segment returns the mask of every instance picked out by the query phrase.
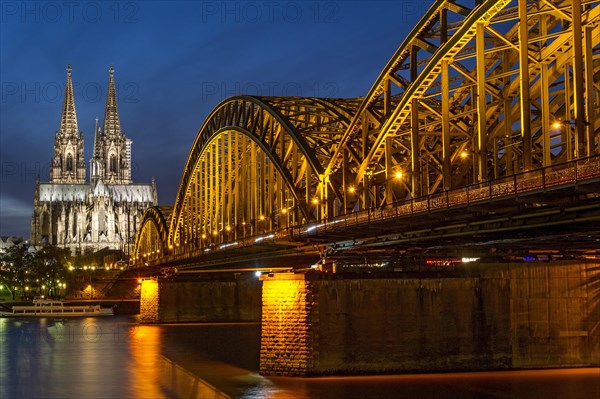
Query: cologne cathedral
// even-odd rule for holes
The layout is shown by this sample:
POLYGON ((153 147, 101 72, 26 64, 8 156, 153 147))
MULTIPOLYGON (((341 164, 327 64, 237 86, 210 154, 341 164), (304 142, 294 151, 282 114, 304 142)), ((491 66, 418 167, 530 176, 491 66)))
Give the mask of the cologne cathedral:
POLYGON ((135 239, 136 232, 144 211, 149 206, 157 205, 157 193, 154 181, 150 184, 136 184, 132 182, 131 147, 132 142, 121 130, 114 79, 114 71, 111 65, 103 124, 101 129, 96 121, 93 152, 90 162, 90 179, 86 181, 86 163, 84 157, 84 138, 78 127, 70 64, 67 69, 67 77, 59 131, 55 132, 53 156, 50 167, 50 181, 46 183, 36 182, 31 232, 31 240, 34 245, 50 244, 69 248, 73 254, 109 250, 118 250, 129 253, 135 239))

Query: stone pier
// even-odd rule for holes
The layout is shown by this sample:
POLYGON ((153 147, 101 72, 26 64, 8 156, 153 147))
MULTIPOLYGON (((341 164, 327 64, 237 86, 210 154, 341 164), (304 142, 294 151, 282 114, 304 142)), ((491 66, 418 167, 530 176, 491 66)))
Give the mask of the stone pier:
POLYGON ((445 273, 412 275, 395 273, 389 275, 374 273, 370 275, 330 274, 311 272, 303 274, 272 274, 263 276, 262 336, 260 362, 260 373, 268 375, 307 376, 311 375, 392 373, 591 366, 600 364, 600 265, 596 263, 551 262, 547 263, 481 264, 476 269, 445 273))
POLYGON ((255 276, 250 274, 235 276, 230 275, 222 277, 212 276, 208 278, 191 280, 147 279, 142 281, 140 303, 140 321, 144 323, 216 322, 259 322, 261 317, 261 283, 255 276))

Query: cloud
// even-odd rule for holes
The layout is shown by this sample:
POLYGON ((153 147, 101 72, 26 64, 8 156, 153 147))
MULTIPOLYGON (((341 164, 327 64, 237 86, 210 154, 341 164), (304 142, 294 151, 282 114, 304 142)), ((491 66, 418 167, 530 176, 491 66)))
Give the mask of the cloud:
POLYGON ((25 222, 31 219, 33 205, 32 201, 26 202, 22 201, 11 196, 4 192, 0 192, 0 220, 2 220, 0 227, 0 235, 12 235, 28 237, 30 226, 25 224, 25 222))

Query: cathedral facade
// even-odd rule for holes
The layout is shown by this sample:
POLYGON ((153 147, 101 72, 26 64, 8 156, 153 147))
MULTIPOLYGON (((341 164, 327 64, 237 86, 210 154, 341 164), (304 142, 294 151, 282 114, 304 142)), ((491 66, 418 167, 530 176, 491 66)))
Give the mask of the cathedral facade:
POLYGON ((52 244, 70 249, 73 254, 98 251, 103 249, 118 250, 128 254, 132 247, 139 223, 146 208, 157 204, 157 194, 154 179, 151 184, 132 183, 131 164, 131 141, 121 130, 114 79, 114 71, 111 65, 103 124, 101 129, 96 119, 93 153, 89 162, 90 168, 88 182, 84 152, 84 135, 78 128, 70 65, 68 67, 60 126, 54 137, 54 150, 50 168, 50 181, 46 183, 36 182, 31 230, 31 240, 34 245, 52 244))

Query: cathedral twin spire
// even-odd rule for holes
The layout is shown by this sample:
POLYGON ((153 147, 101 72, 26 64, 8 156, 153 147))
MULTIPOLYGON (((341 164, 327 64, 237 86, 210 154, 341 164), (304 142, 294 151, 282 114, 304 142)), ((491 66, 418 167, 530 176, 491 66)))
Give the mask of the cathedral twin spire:
POLYGON ((121 134, 120 123, 119 117, 116 97, 116 93, 114 81, 114 69, 111 64, 109 71, 110 75, 109 80, 108 90, 105 108, 104 120, 103 127, 103 134, 106 136, 117 136, 121 134))
POLYGON ((83 133, 79 131, 78 127, 71 74, 71 65, 67 66, 67 78, 60 125, 59 131, 55 132, 54 149, 54 156, 51 164, 50 177, 50 181, 55 183, 76 184, 85 184, 86 174, 84 156, 83 133))
POLYGON ((60 128, 60 133, 64 135, 74 137, 78 136, 78 126, 76 112, 71 75, 71 66, 67 65, 67 79, 65 87, 65 95, 63 104, 60 128))
MULTIPOLYGON (((103 129, 99 130, 97 118, 95 130, 93 155, 90 164, 90 179, 93 183, 102 180, 110 184, 131 184, 131 142, 121 130, 114 79, 114 69, 111 64, 109 71, 110 75, 104 117, 103 129)), ((71 74, 71 65, 67 66, 67 78, 60 126, 60 130, 55 134, 54 153, 49 180, 54 183, 73 184, 85 184, 86 172, 83 149, 84 145, 83 133, 78 131, 78 127, 71 74)))

